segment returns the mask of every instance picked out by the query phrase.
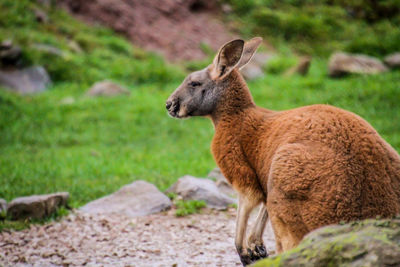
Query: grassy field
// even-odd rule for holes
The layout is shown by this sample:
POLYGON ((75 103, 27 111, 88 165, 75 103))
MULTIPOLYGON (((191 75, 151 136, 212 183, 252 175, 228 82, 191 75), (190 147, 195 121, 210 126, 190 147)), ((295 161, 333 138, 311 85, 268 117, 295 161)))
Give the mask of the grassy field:
MULTIPOLYGON (((211 122, 203 117, 180 121, 168 117, 165 110, 165 100, 179 84, 185 75, 185 68, 167 64, 158 56, 133 47, 126 41, 109 30, 99 27, 89 27, 77 21, 60 11, 50 13, 51 25, 38 24, 32 16, 19 16, 20 12, 34 6, 31 1, 4 0, 0 4, 0 39, 11 38, 24 49, 25 64, 42 64, 48 69, 54 82, 49 90, 41 94, 29 96, 19 96, 0 89, 0 197, 9 201, 15 197, 33 194, 41 194, 67 190, 71 195, 71 205, 75 207, 114 191, 123 185, 139 179, 151 182, 163 190, 183 175, 205 176, 215 165, 209 150, 213 129, 211 122), (131 92, 130 97, 92 98, 84 95, 94 81, 110 79, 127 87, 131 92), (48 43, 64 51, 64 56, 49 55, 32 48, 32 43, 48 43), (72 40, 82 47, 83 52, 77 52, 69 45, 72 40), (73 97, 73 103, 62 104, 65 97, 73 97)), ((327 77, 327 58, 315 56, 308 77, 284 77, 278 74, 267 74, 264 78, 248 83, 258 105, 277 110, 282 110, 315 103, 331 104, 355 112, 369 121, 394 148, 400 151, 400 87, 400 70, 372 76, 350 76, 336 81, 327 77)))

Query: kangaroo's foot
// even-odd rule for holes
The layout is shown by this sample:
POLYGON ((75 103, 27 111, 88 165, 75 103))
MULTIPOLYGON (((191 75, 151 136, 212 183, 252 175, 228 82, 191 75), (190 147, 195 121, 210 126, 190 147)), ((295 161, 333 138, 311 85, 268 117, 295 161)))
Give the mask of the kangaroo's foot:
POLYGON ((253 249, 248 248, 244 251, 239 252, 240 259, 244 267, 245 266, 249 265, 261 259, 269 257, 268 256, 268 254, 264 245, 262 244, 258 245, 255 245, 253 249))

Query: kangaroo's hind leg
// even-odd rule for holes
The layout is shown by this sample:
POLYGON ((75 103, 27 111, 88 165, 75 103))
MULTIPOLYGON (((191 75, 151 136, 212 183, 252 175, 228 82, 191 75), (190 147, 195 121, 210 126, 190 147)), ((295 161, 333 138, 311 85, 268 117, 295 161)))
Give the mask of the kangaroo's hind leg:
POLYGON ((268 220, 268 214, 266 206, 264 203, 262 203, 254 226, 251 231, 250 235, 248 239, 248 245, 251 250, 253 255, 257 255, 258 257, 263 258, 268 257, 268 254, 264 245, 262 237, 264 232, 265 227, 268 220))

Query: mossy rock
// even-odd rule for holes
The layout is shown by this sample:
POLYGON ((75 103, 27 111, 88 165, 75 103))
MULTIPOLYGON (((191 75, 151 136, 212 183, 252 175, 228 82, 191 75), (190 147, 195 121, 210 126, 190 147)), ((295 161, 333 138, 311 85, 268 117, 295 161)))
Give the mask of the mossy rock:
POLYGON ((358 266, 400 266, 400 218, 390 220, 368 220, 341 225, 334 225, 321 228, 312 232, 305 237, 298 247, 274 257, 257 262, 254 267, 281 266, 358 266))

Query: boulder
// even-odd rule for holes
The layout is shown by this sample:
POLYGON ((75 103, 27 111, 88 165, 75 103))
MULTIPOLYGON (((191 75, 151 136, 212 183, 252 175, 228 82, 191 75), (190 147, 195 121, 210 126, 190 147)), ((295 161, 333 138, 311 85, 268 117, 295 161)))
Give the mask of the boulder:
POLYGON ((237 193, 236 192, 232 187, 231 185, 222 173, 220 169, 217 167, 210 172, 207 177, 215 180, 215 183, 220 191, 227 195, 235 198, 237 197, 237 193))
POLYGON ((269 59, 273 56, 272 54, 264 53, 256 53, 247 65, 244 66, 240 71, 243 76, 246 80, 253 80, 262 77, 264 74, 263 68, 266 64, 269 59))
POLYGON ((36 195, 25 197, 20 197, 13 200, 8 204, 8 208, 7 213, 13 219, 23 219, 28 218, 41 219, 50 215, 56 211, 59 207, 63 206, 67 206, 67 202, 69 197, 69 192, 59 192, 61 193, 56 193, 44 195, 36 195))
POLYGON ((0 71, 0 86, 5 87, 22 94, 34 93, 44 91, 50 85, 51 81, 49 76, 47 72, 43 67, 39 66, 34 66, 26 68, 19 70, 4 70, 0 71))
POLYGON ((377 220, 368 220, 341 225, 337 225, 327 226, 316 230, 306 235, 298 247, 276 256, 269 259, 259 261, 254 266, 260 267, 269 266, 350 266, 356 267, 367 266, 400 266, 400 218, 395 219, 377 220))
POLYGON ((0 199, 0 213, 6 212, 7 210, 7 204, 6 200, 5 200, 1 198, 0 199))
POLYGON ((89 96, 110 96, 125 95, 129 95, 130 93, 131 92, 127 89, 122 87, 121 86, 110 81, 103 81, 95 83, 91 88, 90 88, 86 94, 89 96))
POLYGON ((209 179, 199 178, 194 177, 187 174, 186 176, 179 178, 179 180, 167 190, 167 192, 176 194, 180 196, 184 200, 201 200, 205 201, 208 207, 215 209, 221 210, 226 209, 232 204, 236 204, 236 200, 232 198, 221 192, 213 181, 209 179))
POLYGON ((93 214, 117 214, 124 215, 128 217, 138 217, 160 212, 169 209, 172 205, 171 200, 157 189, 154 185, 140 180, 124 186, 119 190, 112 194, 93 201, 80 208, 82 212, 93 214))
POLYGON ((295 66, 294 66, 287 71, 286 71, 285 75, 290 76, 295 75, 293 74, 298 74, 303 76, 307 75, 308 72, 311 64, 311 60, 312 58, 308 56, 303 56, 305 57, 300 58, 299 63, 295 66))
POLYGON ((400 68, 400 52, 396 52, 396 53, 391 54, 385 57, 384 59, 384 63, 388 66, 393 69, 398 68, 400 68))
POLYGON ((378 59, 370 56, 354 54, 350 54, 339 52, 334 54, 329 58, 328 68, 329 76, 334 77, 339 77, 344 75, 353 73, 358 74, 375 74, 387 71, 387 67, 378 59))

